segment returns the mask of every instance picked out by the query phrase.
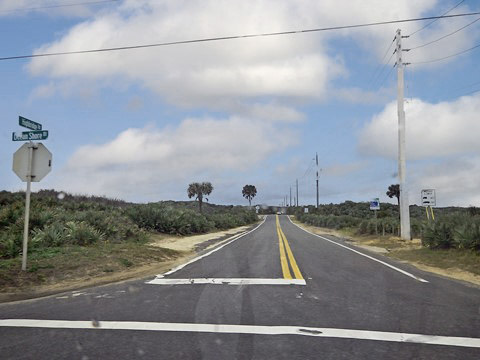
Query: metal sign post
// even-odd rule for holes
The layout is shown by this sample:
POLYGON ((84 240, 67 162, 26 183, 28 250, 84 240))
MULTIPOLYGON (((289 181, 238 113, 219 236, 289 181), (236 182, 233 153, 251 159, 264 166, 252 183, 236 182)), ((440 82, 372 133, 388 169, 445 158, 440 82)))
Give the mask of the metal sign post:
POLYGON ((380 205, 379 198, 375 198, 371 201, 370 202, 370 210, 372 210, 374 211, 375 225, 375 234, 378 235, 377 216, 377 210, 380 210, 380 205))
POLYGON ((27 179, 26 201, 25 210, 25 217, 24 226, 23 241, 22 264, 22 270, 25 271, 27 262, 28 242, 29 223, 30 201, 31 188, 32 170, 33 151, 35 144, 30 141, 28 148, 28 152, 27 179))

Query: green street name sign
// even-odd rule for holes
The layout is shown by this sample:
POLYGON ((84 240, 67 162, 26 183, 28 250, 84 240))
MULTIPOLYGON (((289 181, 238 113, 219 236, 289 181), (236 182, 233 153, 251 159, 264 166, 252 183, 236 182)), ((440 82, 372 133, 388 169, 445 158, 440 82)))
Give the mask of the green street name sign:
POLYGON ((41 124, 28 119, 21 116, 19 116, 19 125, 26 128, 37 131, 42 130, 42 126, 41 124))
POLYGON ((40 131, 30 131, 18 133, 16 132, 12 133, 12 141, 27 141, 40 140, 44 140, 48 138, 48 132, 47 130, 44 130, 40 131))

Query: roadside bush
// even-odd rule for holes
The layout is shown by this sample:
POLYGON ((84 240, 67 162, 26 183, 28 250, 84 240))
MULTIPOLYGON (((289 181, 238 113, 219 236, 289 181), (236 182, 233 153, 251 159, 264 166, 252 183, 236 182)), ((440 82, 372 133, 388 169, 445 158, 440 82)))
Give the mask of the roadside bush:
POLYGON ((480 252, 480 223, 477 221, 473 222, 467 223, 463 225, 456 229, 454 233, 454 237, 459 248, 471 250, 478 252, 480 252))
POLYGON ((96 243, 105 239, 104 234, 99 231, 88 224, 84 222, 75 222, 71 221, 73 222, 69 222, 65 225, 66 241, 71 244, 82 245, 88 245, 96 243))
POLYGON ((452 226, 446 222, 432 222, 424 225, 423 235, 422 240, 422 245, 431 249, 444 249, 455 248, 457 244, 454 238, 454 234, 452 226))
POLYGON ((31 242, 33 247, 55 247, 63 245, 67 238, 66 228, 61 224, 57 222, 50 225, 49 225, 42 229, 36 229, 32 231, 32 238, 31 242))
POLYGON ((204 233, 217 229, 225 229, 249 224, 257 221, 257 216, 254 211, 231 207, 216 208, 212 207, 208 214, 202 214, 196 211, 183 206, 176 208, 170 205, 160 204, 146 204, 144 205, 135 205, 125 209, 125 214, 137 225, 141 228, 170 234, 185 235, 204 233))
POLYGON ((22 248, 23 238, 21 234, 9 232, 2 232, 0 235, 0 258, 12 258, 17 256, 21 254, 22 248))

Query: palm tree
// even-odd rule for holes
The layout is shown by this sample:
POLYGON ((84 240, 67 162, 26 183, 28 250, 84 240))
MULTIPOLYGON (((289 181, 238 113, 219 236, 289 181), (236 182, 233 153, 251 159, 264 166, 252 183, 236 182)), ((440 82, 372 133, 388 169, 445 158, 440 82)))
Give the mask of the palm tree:
POLYGON ((256 187, 253 185, 245 185, 242 190, 242 194, 249 202, 249 206, 251 206, 251 200, 256 196, 257 192, 256 187))
POLYGON ((398 184, 393 184, 388 187, 388 192, 387 190, 386 195, 393 199, 394 195, 397 199, 397 202, 399 206, 400 189, 400 185, 398 184))
POLYGON ((187 190, 188 196, 190 198, 196 196, 196 200, 200 201, 199 202, 199 208, 200 214, 202 211, 202 207, 203 199, 204 195, 210 195, 213 190, 213 185, 209 182, 205 182, 199 183, 195 182, 190 184, 187 190))

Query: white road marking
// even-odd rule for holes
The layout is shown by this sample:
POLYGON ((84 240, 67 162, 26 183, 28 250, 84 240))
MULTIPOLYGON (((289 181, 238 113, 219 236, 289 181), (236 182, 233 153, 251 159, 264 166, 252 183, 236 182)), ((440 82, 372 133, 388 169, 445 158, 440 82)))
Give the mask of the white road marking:
POLYGON ((301 279, 286 279, 280 278, 276 279, 260 278, 202 278, 180 279, 173 279, 157 278, 146 283, 148 284, 163 285, 182 285, 201 284, 236 285, 306 285, 305 280, 301 279))
POLYGON ((427 335, 423 334, 344 329, 303 327, 299 326, 272 326, 250 325, 213 324, 181 323, 144 322, 114 321, 100 321, 93 323, 89 321, 51 320, 17 319, 2 319, 0 323, 0 327, 54 328, 59 329, 115 330, 165 331, 178 332, 220 333, 237 334, 276 335, 292 335, 365 340, 438 345, 480 348, 480 338, 427 335))
POLYGON ((218 247, 189 261, 174 268, 163 274, 161 274, 157 275, 157 278, 163 278, 164 276, 172 274, 182 269, 188 265, 208 256, 217 251, 237 240, 251 233, 256 230, 262 225, 263 225, 267 217, 265 217, 263 221, 257 226, 253 229, 247 232, 242 233, 235 235, 228 239, 226 240, 231 240, 218 247))
POLYGON ((416 276, 408 272, 394 266, 385 262, 368 255, 356 250, 342 244, 336 242, 320 235, 313 233, 307 230, 292 222, 292 221, 289 216, 288 218, 292 224, 296 226, 302 230, 310 234, 320 238, 338 246, 342 247, 353 252, 370 259, 390 268, 414 279, 421 282, 428 283, 428 281, 422 278, 416 276))

